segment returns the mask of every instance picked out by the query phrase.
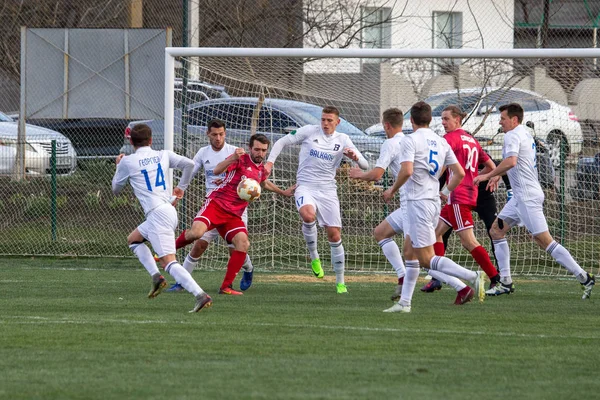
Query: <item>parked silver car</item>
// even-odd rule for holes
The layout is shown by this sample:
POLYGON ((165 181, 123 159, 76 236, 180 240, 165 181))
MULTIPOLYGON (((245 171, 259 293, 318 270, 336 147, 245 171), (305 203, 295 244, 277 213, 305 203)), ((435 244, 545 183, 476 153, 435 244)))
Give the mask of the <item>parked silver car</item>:
MULTIPOLYGON (((34 175, 39 174, 45 174, 50 172, 50 161, 52 145, 52 140, 56 140, 57 170, 57 174, 69 174, 75 171, 77 163, 77 155, 69 139, 60 133, 33 125, 27 124, 26 129, 25 162, 26 173, 34 175)), ((6 115, 0 112, 0 173, 5 174, 9 174, 14 172, 16 158, 18 130, 18 123, 6 115)))
MULTIPOLYGON (((205 135, 207 122, 215 118, 225 121, 227 128, 227 139, 229 143, 240 146, 246 146, 250 135, 254 111, 258 102, 258 98, 243 98, 231 97, 204 101, 190 105, 188 111, 190 122, 188 126, 188 138, 185 149, 185 155, 192 157, 199 148, 208 144, 208 140, 205 135)), ((293 130, 308 124, 319 125, 322 111, 322 107, 312 104, 291 100, 266 98, 263 103, 256 120, 256 132, 266 134, 273 143, 293 130)), ((371 137, 341 117, 341 122, 335 130, 349 135, 352 141, 365 157, 372 167, 379 156, 380 146, 384 139, 371 137)), ((159 120, 133 121, 125 131, 124 145, 121 149, 122 153, 129 154, 133 151, 128 135, 132 127, 139 123, 147 123, 153 131, 153 148, 158 149, 164 148, 164 120, 159 120)), ((181 127, 181 109, 176 109, 174 117, 175 122, 174 131, 174 146, 176 151, 183 152, 183 146, 181 127)), ((288 146, 282 155, 282 160, 287 159, 297 166, 297 156, 300 150, 294 146, 288 146)))

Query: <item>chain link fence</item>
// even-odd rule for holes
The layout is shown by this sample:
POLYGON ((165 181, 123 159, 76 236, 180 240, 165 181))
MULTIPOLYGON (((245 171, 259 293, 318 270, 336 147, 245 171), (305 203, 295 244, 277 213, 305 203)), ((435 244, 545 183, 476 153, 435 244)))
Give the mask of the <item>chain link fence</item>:
MULTIPOLYGON (((131 256, 124 239, 144 216, 131 191, 115 198, 109 190, 116 156, 127 143, 124 135, 128 125, 136 119, 118 115, 79 119, 29 118, 25 155, 26 179, 15 179, 17 117, 20 110, 20 28, 172 28, 171 43, 175 46, 399 48, 471 48, 596 47, 600 5, 592 1, 506 0, 425 1, 421 2, 334 0, 330 1, 208 0, 176 1, 138 0, 107 0, 93 1, 26 0, 2 2, 0 16, 5 23, 0 27, 0 159, 0 210, 5 234, 0 238, 0 253, 23 255, 131 256), (52 140, 56 142, 56 187, 53 191, 52 140)), ((246 133, 255 126, 275 139, 300 121, 285 120, 286 111, 263 103, 264 99, 300 101, 308 106, 337 105, 343 117, 361 137, 355 141, 373 164, 383 139, 378 123, 382 111, 390 106, 407 110, 416 100, 459 102, 471 113, 466 125, 497 160, 503 140, 494 123, 496 101, 492 97, 483 104, 481 87, 498 87, 518 91, 514 98, 531 111, 531 123, 551 166, 539 175, 547 191, 546 210, 552 235, 564 243, 587 269, 598 271, 600 223, 600 161, 597 131, 600 127, 600 108, 596 94, 600 86, 597 59, 488 60, 405 59, 203 59, 192 57, 178 60, 176 87, 176 150, 191 157, 204 142, 202 124, 208 117, 220 117, 229 124, 231 144, 244 145, 246 133), (264 114, 253 122, 247 118, 259 104, 264 114), (239 106, 242 97, 250 100, 239 106)), ((297 215, 292 202, 266 195, 250 209, 251 252, 259 268, 303 268, 306 256, 297 215)), ((388 269, 370 232, 393 207, 382 204, 379 194, 386 182, 364 187, 348 179, 345 168, 338 175, 349 267, 355 270, 384 271, 388 269)), ((536 249, 525 232, 512 233, 513 257, 520 273, 562 274, 544 253, 536 249)), ((197 178, 179 212, 183 226, 188 223, 203 201, 203 179, 197 178)), ((281 187, 291 183, 295 167, 291 152, 275 176, 281 187)), ((203 266, 220 267, 227 254, 221 245, 212 247, 203 266)), ((450 253, 467 265, 473 265, 457 241, 451 241, 450 253)), ((161 86, 165 76, 154 76, 143 81, 149 86, 161 86)), ((33 96, 44 94, 44 69, 39 69, 40 84, 33 96)), ((158 112, 150 124, 158 131, 164 117, 158 112)), ((475 233, 490 247, 481 223, 475 233)), ((499 205, 505 203, 505 192, 496 193, 499 205)), ((95 72, 103 67, 88 65, 95 72)))

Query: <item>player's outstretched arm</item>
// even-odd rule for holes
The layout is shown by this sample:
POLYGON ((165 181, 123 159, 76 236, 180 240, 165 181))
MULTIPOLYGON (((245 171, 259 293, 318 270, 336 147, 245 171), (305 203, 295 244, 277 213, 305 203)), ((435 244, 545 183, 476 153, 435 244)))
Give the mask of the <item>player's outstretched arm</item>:
POLYGON ((229 166, 237 162, 242 155, 246 153, 243 148, 236 148, 235 152, 215 166, 213 171, 214 175, 219 175, 226 171, 229 166))
POLYGON ((391 201, 395 194, 408 180, 413 174, 414 162, 410 161, 405 161, 401 163, 401 168, 395 181, 392 187, 383 192, 383 197, 386 202, 391 201))
POLYGON ((119 195, 125 186, 129 177, 129 174, 127 166, 121 162, 125 154, 120 154, 116 159, 116 163, 117 167, 114 176, 112 180, 112 190, 115 195, 119 195))
POLYGON ((286 197, 290 197, 293 196, 295 189, 297 185, 295 184, 285 190, 280 189, 276 184, 267 179, 261 183, 262 188, 264 189, 275 193, 286 197))
POLYGON ((376 167, 369 171, 364 172, 360 169, 355 167, 350 169, 349 174, 350 178, 363 180, 366 181, 379 181, 383 176, 385 172, 384 168, 376 167))
POLYGON ((474 178, 474 185, 478 185, 481 182, 489 180, 497 176, 501 176, 503 175, 517 164, 517 156, 509 156, 504 159, 495 169, 486 174, 482 174, 474 178))
POLYGON ((175 169, 178 169, 182 171, 182 175, 177 186, 177 187, 183 191, 185 191, 189 185, 193 177, 193 173, 195 164, 194 161, 186 157, 177 154, 171 151, 168 152, 170 166, 175 169))
POLYGON ((311 130, 311 126, 306 126, 292 132, 276 141, 271 150, 268 157, 267 161, 264 166, 265 171, 268 177, 272 171, 273 166, 277 158, 281 152, 286 146, 302 142, 302 141, 310 136, 315 131, 311 130))

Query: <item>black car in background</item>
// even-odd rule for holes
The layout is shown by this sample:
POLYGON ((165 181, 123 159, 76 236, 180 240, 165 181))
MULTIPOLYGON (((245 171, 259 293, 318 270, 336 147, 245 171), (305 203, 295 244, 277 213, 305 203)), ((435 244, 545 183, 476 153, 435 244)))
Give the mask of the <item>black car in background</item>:
MULTIPOLYGON (((119 154, 119 151, 123 144, 123 132, 134 119, 106 118, 84 118, 80 119, 28 119, 27 123, 47 128, 61 133, 71 140, 79 158, 90 158, 105 157, 112 158, 119 154)), ((196 103, 204 100, 230 97, 224 87, 190 79, 187 86, 187 97, 188 104, 196 103)), ((177 108, 181 108, 183 83, 181 79, 175 79, 175 103, 177 108)))
POLYGON ((579 159, 577 166, 575 178, 575 185, 570 189, 570 193, 573 199, 577 201, 600 200, 600 152, 591 157, 583 157, 579 159))

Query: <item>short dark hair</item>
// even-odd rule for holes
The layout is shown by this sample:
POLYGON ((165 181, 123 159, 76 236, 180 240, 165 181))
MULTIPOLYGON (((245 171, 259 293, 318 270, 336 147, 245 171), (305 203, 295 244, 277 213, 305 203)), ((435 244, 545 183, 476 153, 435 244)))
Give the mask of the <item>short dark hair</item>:
POLYGON ((339 118, 340 113, 338 109, 336 107, 332 106, 325 106, 322 111, 323 114, 334 114, 338 116, 339 118))
POLYGON ((403 124, 403 112, 398 108, 389 108, 383 112, 382 117, 382 121, 388 123, 394 127, 398 127, 401 128, 403 124))
POLYGON ((522 123, 523 119, 524 111, 521 105, 517 103, 511 103, 500 106, 499 109, 500 112, 507 111, 507 114, 509 118, 515 117, 516 116, 518 120, 519 123, 522 123))
POLYGON ((207 132, 210 132, 211 128, 221 128, 226 129, 225 122, 219 119, 211 119, 207 124, 207 132))
POLYGON ((249 148, 252 148, 255 140, 263 144, 267 144, 268 145, 270 144, 270 140, 263 134, 255 134, 251 136, 249 142, 249 148))
POLYGON ((465 118, 467 114, 461 110, 458 106, 454 105, 449 105, 442 110, 451 112, 452 116, 455 117, 460 117, 461 119, 461 121, 465 118))
POLYGON ((135 147, 139 147, 148 146, 152 137, 152 131, 150 127, 145 124, 141 123, 133 126, 130 132, 131 143, 135 147))
POLYGON ((431 107, 427 102, 419 101, 412 106, 410 111, 412 120, 413 120, 414 124, 421 126, 428 126, 432 119, 432 112, 431 107))

